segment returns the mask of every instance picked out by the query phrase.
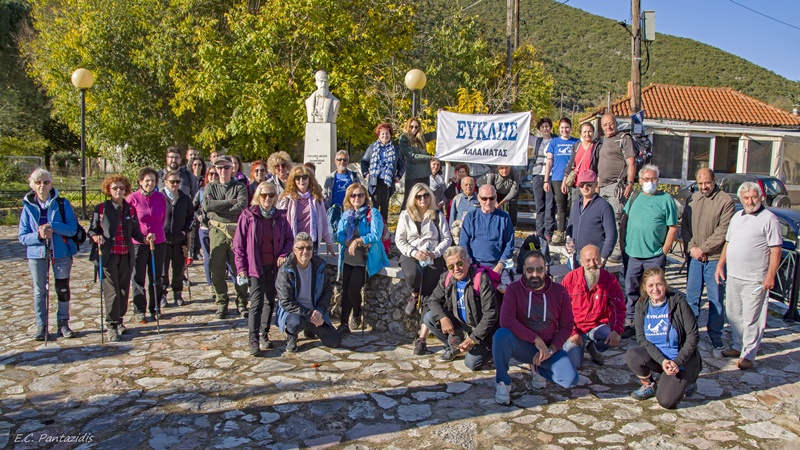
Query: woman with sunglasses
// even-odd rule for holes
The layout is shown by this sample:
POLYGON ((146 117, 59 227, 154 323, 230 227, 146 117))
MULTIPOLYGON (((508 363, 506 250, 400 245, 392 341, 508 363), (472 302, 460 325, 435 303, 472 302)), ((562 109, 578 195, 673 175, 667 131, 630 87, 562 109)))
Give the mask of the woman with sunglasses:
POLYGON ((96 262, 101 258, 103 294, 103 300, 105 308, 105 321, 110 341, 117 342, 126 331, 123 320, 128 308, 129 291, 132 271, 134 264, 134 239, 148 243, 156 237, 151 233, 146 236, 142 234, 136 211, 124 198, 131 192, 131 184, 127 177, 119 174, 106 176, 101 185, 101 192, 109 198, 103 203, 95 207, 87 234, 93 242, 90 261, 96 262), (102 248, 102 257, 99 253, 98 248, 102 248))
POLYGON ((260 337, 266 349, 274 348, 268 335, 275 303, 276 292, 275 283, 277 271, 291 252, 294 244, 293 234, 284 210, 277 209, 277 189, 274 184, 264 181, 256 186, 250 208, 245 209, 239 217, 233 244, 234 258, 238 277, 249 280, 248 348, 251 355, 256 356, 261 352, 260 337))
POLYGON ((409 196, 410 189, 418 183, 428 184, 431 173, 430 161, 432 157, 428 152, 426 147, 428 142, 436 139, 436 131, 424 133, 420 122, 417 118, 413 117, 407 120, 402 133, 398 141, 398 146, 406 161, 405 186, 405 191, 403 200, 401 204, 401 209, 406 207, 409 196))
POLYGON ((248 188, 248 202, 252 202, 257 188, 262 182, 267 181, 269 174, 266 161, 258 160, 251 163, 250 174, 250 184, 248 188))
POLYGON ((212 285, 209 265, 210 255, 210 239, 209 234, 208 221, 202 206, 206 186, 212 181, 218 181, 218 175, 216 167, 212 165, 207 170, 203 184, 198 191, 193 201, 195 213, 195 220, 199 225, 199 236, 200 244, 203 256, 203 264, 205 277, 207 282, 207 286, 211 289, 212 285))
MULTIPOLYGON (((424 184, 418 183, 409 189, 409 197, 405 210, 400 213, 394 241, 401 253, 400 266, 403 271, 406 285, 411 293, 405 306, 405 313, 410 316, 421 304, 421 298, 431 294, 445 268, 443 253, 451 244, 452 240, 446 217, 436 207, 431 189, 424 184)), ((415 354, 420 355, 426 352, 426 340, 430 330, 422 323, 418 338, 415 342, 415 354)), ((421 317, 427 312, 427 308, 423 308, 421 317)))
POLYGON ((186 303, 182 297, 183 275, 186 261, 183 249, 188 243, 188 238, 193 221, 193 212, 192 199, 180 190, 181 179, 178 171, 168 171, 165 176, 165 184, 162 192, 166 198, 166 216, 164 225, 166 250, 162 275, 162 281, 164 289, 161 301, 161 309, 169 306, 166 297, 166 286, 170 285, 170 265, 172 278, 171 287, 175 306, 182 306, 186 303))
POLYGON ((269 171, 271 175, 268 181, 276 185, 278 194, 280 196, 288 183, 288 179, 292 163, 290 156, 284 151, 279 151, 270 155, 267 161, 269 171))
POLYGON ((280 197, 279 209, 286 209, 286 215, 294 236, 301 232, 305 232, 311 235, 314 246, 314 255, 318 253, 320 239, 326 243, 327 253, 332 256, 336 256, 334 251, 321 188, 317 182, 313 172, 305 166, 296 166, 291 171, 285 189, 280 197))
POLYGON ((337 274, 342 282, 342 294, 339 333, 341 337, 363 325, 362 310, 362 288, 367 278, 372 276, 389 264, 381 239, 384 227, 384 223, 378 210, 372 206, 366 187, 359 183, 354 183, 348 187, 345 196, 342 215, 337 228, 337 240, 341 247, 337 274), (352 311, 352 320, 349 319, 352 311))

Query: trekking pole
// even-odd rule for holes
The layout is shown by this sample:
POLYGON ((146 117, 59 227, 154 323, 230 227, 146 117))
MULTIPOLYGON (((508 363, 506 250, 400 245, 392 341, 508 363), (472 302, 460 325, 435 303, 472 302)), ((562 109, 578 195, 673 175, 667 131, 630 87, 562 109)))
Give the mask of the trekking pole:
POLYGON ((157 334, 160 334, 160 299, 157 291, 156 276, 157 276, 156 269, 154 251, 155 242, 151 240, 149 244, 150 248, 151 256, 151 265, 153 277, 152 280, 153 292, 155 303, 155 308, 156 314, 155 314, 157 325, 157 334))
POLYGON ((102 257, 103 257, 101 245, 98 244, 98 274, 100 285, 100 318, 101 340, 101 344, 104 344, 104 308, 103 285, 103 270, 102 257))
POLYGON ((365 330, 366 316, 366 308, 367 300, 366 295, 363 295, 366 291, 366 286, 368 279, 368 273, 365 266, 364 274, 365 272, 364 279, 364 283, 362 288, 362 296, 363 300, 362 304, 361 319, 362 324, 361 329, 361 336, 363 339, 365 330))
POLYGON ((189 301, 192 302, 191 286, 191 282, 189 276, 189 265, 192 264, 193 260, 189 255, 189 248, 187 245, 184 252, 185 260, 185 264, 184 275, 186 279, 187 283, 187 288, 189 297, 189 301))
POLYGON ((52 239, 46 239, 45 242, 46 275, 46 281, 45 288, 46 294, 45 298, 46 302, 44 326, 44 344, 46 348, 48 343, 49 327, 50 290, 50 271, 52 260, 51 247, 52 249, 52 239))

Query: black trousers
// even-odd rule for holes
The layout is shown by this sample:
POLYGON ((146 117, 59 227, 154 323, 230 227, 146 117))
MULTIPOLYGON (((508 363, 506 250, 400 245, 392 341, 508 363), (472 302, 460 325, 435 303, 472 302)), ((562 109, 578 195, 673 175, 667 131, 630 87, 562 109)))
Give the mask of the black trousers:
MULTIPOLYGON (((160 299, 163 292, 162 277, 158 275, 154 276, 151 260, 151 253, 149 245, 137 245, 134 245, 134 253, 135 257, 132 278, 133 278, 132 285, 134 312, 142 314, 147 312, 156 313, 158 299, 160 299), (148 298, 145 297, 145 278, 149 279, 148 292, 148 298)), ((155 274, 161 274, 163 270, 163 266, 166 249, 166 243, 155 244, 153 253, 155 261, 155 274)))
POLYGON ((413 294, 420 294, 424 297, 430 295, 436 286, 442 273, 446 272, 445 262, 442 257, 435 259, 433 264, 429 265, 424 268, 420 267, 418 259, 402 255, 399 264, 403 272, 406 285, 413 294))
POLYGON ((263 274, 259 277, 249 277, 249 299, 250 303, 249 308, 248 325, 250 338, 256 339, 260 336, 267 340, 270 326, 275 305, 276 292, 275 283, 275 274, 276 270, 275 266, 262 266, 263 274))
POLYGON ((551 190, 553 193, 557 210, 557 215, 556 219, 557 225, 557 231, 562 232, 566 230, 566 226, 568 213, 568 195, 561 192, 562 181, 551 181, 551 190))
MULTIPOLYGON (((418 183, 422 183, 429 187, 430 177, 410 179, 406 176, 405 181, 404 195, 401 207, 401 211, 406 209, 408 197, 412 187, 418 183)), ((435 198, 430 200, 435 202, 435 198)))
POLYGON ((388 222, 389 201, 392 193, 392 187, 385 184, 384 180, 378 179, 374 193, 371 197, 374 207, 378 209, 382 217, 385 225, 388 222))
MULTIPOLYGON (((503 205, 503 210, 507 212, 509 215, 513 225, 516 226, 518 214, 518 203, 516 198, 512 200, 510 200, 503 205)), ((504 199, 507 195, 507 193, 503 194, 497 193, 497 200, 498 202, 504 199)))
POLYGON ((653 373, 657 373, 661 374, 658 381, 658 387, 656 391, 656 397, 659 403, 663 408, 670 409, 675 408, 684 395, 690 383, 691 383, 685 370, 678 371, 678 374, 673 376, 664 374, 662 366, 651 357, 645 348, 638 346, 629 349, 626 354, 626 363, 631 371, 638 377, 645 378, 653 373))
POLYGON ((344 262, 342 272, 342 301, 340 318, 342 326, 348 324, 351 312, 357 316, 361 315, 362 296, 361 292, 366 280, 366 267, 362 266, 350 266, 344 262))
POLYGON ((183 274, 185 263, 183 248, 185 242, 181 243, 177 243, 165 242, 165 252, 164 265, 162 273, 162 284, 164 287, 164 294, 166 294, 166 286, 170 285, 170 267, 171 269, 172 279, 171 288, 174 296, 182 292, 183 284, 183 274))
POLYGON ((103 255, 102 268, 102 272, 103 278, 102 282, 104 306, 105 310, 105 323, 109 326, 115 326, 119 324, 127 312, 130 289, 131 278, 130 255, 107 254, 109 255, 103 255))
POLYGON ((329 323, 324 323, 320 326, 316 326, 304 317, 298 314, 293 313, 289 313, 286 318, 285 325, 285 329, 288 334, 297 337, 302 330, 307 330, 317 336, 324 345, 330 348, 335 348, 339 346, 341 342, 341 337, 337 331, 329 323))

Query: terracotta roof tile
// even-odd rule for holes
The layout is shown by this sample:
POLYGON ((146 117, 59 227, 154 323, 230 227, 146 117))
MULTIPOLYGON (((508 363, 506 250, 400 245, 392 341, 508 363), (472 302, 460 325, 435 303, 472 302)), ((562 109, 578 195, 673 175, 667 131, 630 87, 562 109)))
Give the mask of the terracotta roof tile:
MULTIPOLYGON (((679 85, 652 84, 642 90, 642 105, 646 112, 646 117, 650 119, 675 120, 691 122, 727 124, 773 127, 800 127, 800 117, 751 97, 727 87, 677 86, 679 85)), ((620 117, 631 116, 630 101, 629 96, 611 104, 611 112, 620 117)), ((601 115, 607 109, 603 108, 595 112, 601 115)))

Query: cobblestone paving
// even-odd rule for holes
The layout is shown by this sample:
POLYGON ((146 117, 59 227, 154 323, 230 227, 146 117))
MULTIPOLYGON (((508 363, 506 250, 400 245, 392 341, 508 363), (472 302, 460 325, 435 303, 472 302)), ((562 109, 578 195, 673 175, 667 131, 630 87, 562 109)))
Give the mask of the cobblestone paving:
MULTIPOLYGON (((101 345, 99 330, 99 289, 92 281, 92 270, 85 252, 76 257, 72 281, 72 328, 81 333, 78 339, 52 341, 46 347, 30 338, 34 330, 29 277, 22 246, 16 241, 16 227, 0 227, 0 271, 4 276, 0 328, 0 448, 176 448, 317 448, 378 449, 437 448, 470 449, 538 448, 665 448, 669 449, 754 448, 776 449, 800 448, 800 342, 800 325, 784 323, 776 313, 769 320, 766 338, 753 370, 739 371, 732 360, 714 356, 703 331, 701 349, 705 364, 696 395, 683 400, 677 410, 663 410, 654 399, 640 402, 629 397, 637 382, 624 365, 626 342, 620 350, 607 351, 604 367, 585 359, 579 386, 567 391, 551 384, 539 392, 524 387, 529 375, 522 365, 513 369, 512 406, 498 406, 494 401, 494 371, 469 372, 461 360, 439 364, 434 353, 414 357, 410 343, 389 334, 355 333, 344 340, 344 349, 324 350, 316 341, 301 340, 301 353, 283 356, 283 336, 275 329, 270 336, 278 347, 255 359, 245 352, 246 320, 212 320, 213 305, 205 286, 193 286, 194 301, 184 307, 167 309, 158 335, 154 324, 131 325, 123 343, 101 345)), ((669 274, 674 285, 682 284, 673 263, 669 274)), ((193 281, 203 278, 200 266, 191 270, 193 281)), ((441 350, 433 338, 428 340, 430 351, 441 350)))

